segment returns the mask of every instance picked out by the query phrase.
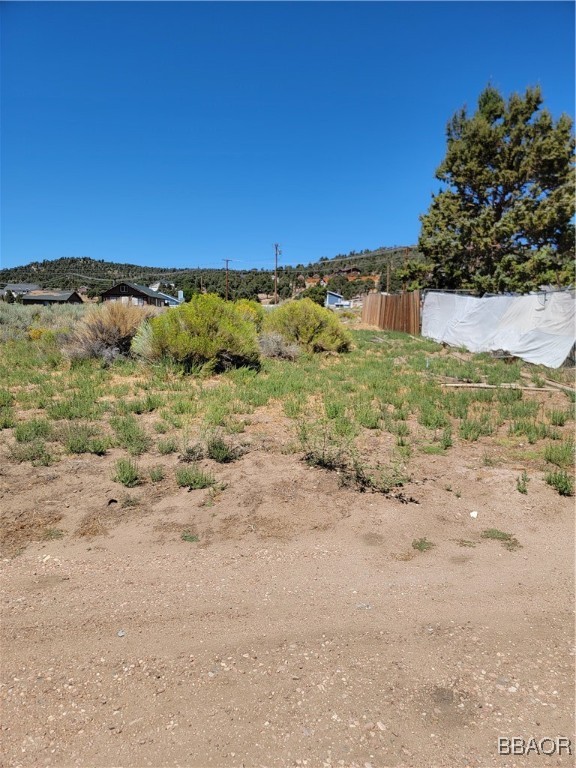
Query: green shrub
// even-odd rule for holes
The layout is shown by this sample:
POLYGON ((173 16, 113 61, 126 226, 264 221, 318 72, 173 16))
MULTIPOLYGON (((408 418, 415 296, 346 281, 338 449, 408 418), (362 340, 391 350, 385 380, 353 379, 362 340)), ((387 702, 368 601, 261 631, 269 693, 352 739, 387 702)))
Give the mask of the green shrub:
POLYGON ((115 466, 116 471, 113 480, 122 484, 127 487, 133 487, 140 484, 140 475, 138 467, 136 463, 129 459, 118 459, 115 466))
POLYGON ((550 444, 545 447, 544 452, 544 457, 547 462, 557 465, 559 467, 567 467, 572 466, 574 459, 574 443, 570 438, 557 444, 550 444))
POLYGON ((194 465, 190 465, 176 469, 176 479, 179 487, 187 487, 191 490, 203 489, 215 485, 215 478, 210 474, 204 472, 194 465))
POLYGON ((228 463, 233 461, 239 457, 239 451, 228 443, 221 435, 216 434, 209 437, 206 442, 206 453, 209 458, 219 463, 228 463))
POLYGON ((177 450, 177 444, 174 438, 169 437, 163 440, 160 440, 157 447, 160 454, 165 455, 176 452, 177 450))
POLYGON ((151 467, 149 471, 149 475, 152 482, 160 482, 164 477, 164 468, 160 465, 156 465, 158 466, 151 467))
POLYGON ((243 366, 255 368, 259 367, 259 353, 255 323, 245 319, 241 311, 232 302, 227 302, 213 294, 198 294, 193 296, 190 302, 185 303, 154 319, 150 323, 152 330, 152 346, 155 357, 171 359, 181 365, 187 370, 201 369, 218 372, 230 368, 243 366))
POLYGON ((243 318, 255 325, 257 332, 261 331, 265 315, 265 311, 260 303, 253 300, 245 299, 240 299, 235 302, 235 307, 243 318))
POLYGON ((560 495, 567 496, 574 496, 574 480, 563 470, 555 472, 546 474, 545 479, 546 483, 555 489, 560 495))
POLYGON ((298 343, 311 352, 331 351, 340 352, 350 351, 352 341, 351 337, 334 314, 329 310, 316 304, 309 298, 296 301, 289 302, 270 312, 265 319, 265 331, 270 332, 278 332, 286 341, 298 343))

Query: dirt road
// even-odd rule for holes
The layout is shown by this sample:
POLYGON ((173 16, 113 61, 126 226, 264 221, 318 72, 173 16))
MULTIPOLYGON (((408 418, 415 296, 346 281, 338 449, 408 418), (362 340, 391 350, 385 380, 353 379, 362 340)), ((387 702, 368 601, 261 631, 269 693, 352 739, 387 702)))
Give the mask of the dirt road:
POLYGON ((418 504, 338 487, 336 474, 305 467, 295 456, 254 451, 219 473, 230 486, 214 499, 202 491, 143 489, 137 507, 108 504, 118 487, 103 479, 113 458, 63 461, 57 468, 37 468, 34 478, 19 465, 9 465, 2 475, 3 503, 10 501, 14 521, 33 508, 41 521, 54 520, 66 536, 34 543, 3 561, 2 681, 2 764, 8 766, 369 766, 454 766, 573 765, 573 756, 504 757, 497 754, 497 737, 574 737, 573 503, 534 477, 528 496, 514 492, 517 471, 464 461, 457 470, 443 457, 424 457, 419 482, 406 487, 418 504), (509 550, 499 541, 482 538, 481 531, 492 528, 513 532, 521 546, 509 550), (98 536, 80 536, 99 513, 106 524, 98 536), (411 543, 423 537, 436 546, 420 552, 411 543))

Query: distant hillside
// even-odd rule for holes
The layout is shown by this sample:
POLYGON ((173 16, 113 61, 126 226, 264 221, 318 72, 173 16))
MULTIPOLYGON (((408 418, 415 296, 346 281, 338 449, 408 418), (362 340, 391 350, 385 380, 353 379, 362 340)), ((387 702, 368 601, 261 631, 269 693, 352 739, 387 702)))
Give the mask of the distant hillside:
MULTIPOLYGON (((35 283, 44 288, 77 289, 85 285, 91 294, 98 293, 121 279, 126 279, 147 285, 157 282, 163 282, 163 290, 174 292, 181 288, 188 293, 200 290, 208 290, 224 295, 226 288, 226 269, 148 267, 79 257, 34 262, 23 266, 0 270, 0 288, 7 283, 35 283)), ((278 271, 278 288, 282 298, 291 295, 296 274, 328 276, 348 267, 357 267, 362 275, 382 274, 385 281, 386 270, 390 270, 392 288, 398 287, 395 272, 407 259, 419 261, 419 256, 414 247, 384 248, 339 254, 330 259, 326 258, 305 265, 281 266, 278 271)), ((273 270, 230 270, 228 276, 229 298, 252 297, 264 293, 271 294, 273 290, 273 270)))
POLYGON ((162 273, 185 273, 187 270, 146 267, 130 264, 117 263, 80 257, 33 262, 27 265, 0 270, 0 284, 30 282, 37 283, 45 287, 50 287, 68 289, 75 289, 83 285, 95 285, 101 282, 103 288, 121 278, 129 279, 136 282, 152 282, 161 278, 162 273))

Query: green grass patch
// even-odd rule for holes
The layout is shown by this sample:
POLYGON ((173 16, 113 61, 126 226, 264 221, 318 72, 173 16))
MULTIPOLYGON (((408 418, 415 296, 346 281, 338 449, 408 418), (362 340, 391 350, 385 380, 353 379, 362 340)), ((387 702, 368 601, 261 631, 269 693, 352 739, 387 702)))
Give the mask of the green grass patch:
POLYGON ((572 477, 568 475, 565 470, 560 470, 555 472, 547 473, 545 477, 546 483, 556 490, 560 495, 569 497, 574 496, 574 481, 572 477))
POLYGON ((566 468, 572 466, 574 462, 574 442, 570 440, 563 441, 546 445, 543 452, 544 458, 547 462, 562 468, 566 468))
POLYGON ((30 442, 40 439, 45 439, 51 436, 52 428, 51 424, 45 419, 31 419, 26 421, 18 422, 15 427, 14 434, 16 440, 21 443, 30 442))
POLYGON ((191 490, 203 489, 211 487, 215 485, 216 481, 212 474, 202 471, 199 467, 192 465, 187 466, 176 469, 176 481, 179 487, 187 487, 191 490))
POLYGON ((491 528, 483 531, 482 530, 481 537, 485 539, 500 541, 504 547, 510 551, 513 551, 521 547, 521 545, 514 535, 509 533, 504 532, 498 529, 491 528))
POLYGON ((163 480, 165 476, 163 467, 159 465, 149 468, 149 475, 150 479, 154 484, 163 480))
POLYGON ((115 473, 113 477, 114 482, 118 482, 127 487, 134 487, 140 484, 141 480, 138 465, 130 459, 121 458, 116 461, 115 468, 115 473))
POLYGON ((116 439, 119 445, 127 450, 132 455, 136 456, 144 453, 150 448, 151 440, 143 428, 141 428, 133 415, 117 416, 110 419, 110 424, 115 433, 116 439))
POLYGON ((17 444, 13 446, 10 452, 10 458, 15 461, 20 463, 30 461, 33 466, 50 466, 54 461, 54 457, 49 451, 43 440, 38 439, 21 444, 17 444))
POLYGON ((425 537, 422 538, 413 540, 412 544, 412 548, 420 552, 424 552, 431 549, 436 545, 425 537))

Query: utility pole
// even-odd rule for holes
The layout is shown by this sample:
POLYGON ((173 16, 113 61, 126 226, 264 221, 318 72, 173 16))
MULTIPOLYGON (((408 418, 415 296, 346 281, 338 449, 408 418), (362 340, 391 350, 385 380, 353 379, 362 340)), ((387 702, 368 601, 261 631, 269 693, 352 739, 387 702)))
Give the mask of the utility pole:
POLYGON ((228 300, 229 287, 228 272, 228 267, 229 261, 232 259, 222 259, 225 261, 226 265, 226 281, 225 296, 227 302, 228 300))
POLYGON ((274 246, 275 250, 275 260, 274 283, 274 302, 276 306, 278 303, 277 278, 278 256, 281 255, 281 250, 279 244, 275 242, 274 246))

